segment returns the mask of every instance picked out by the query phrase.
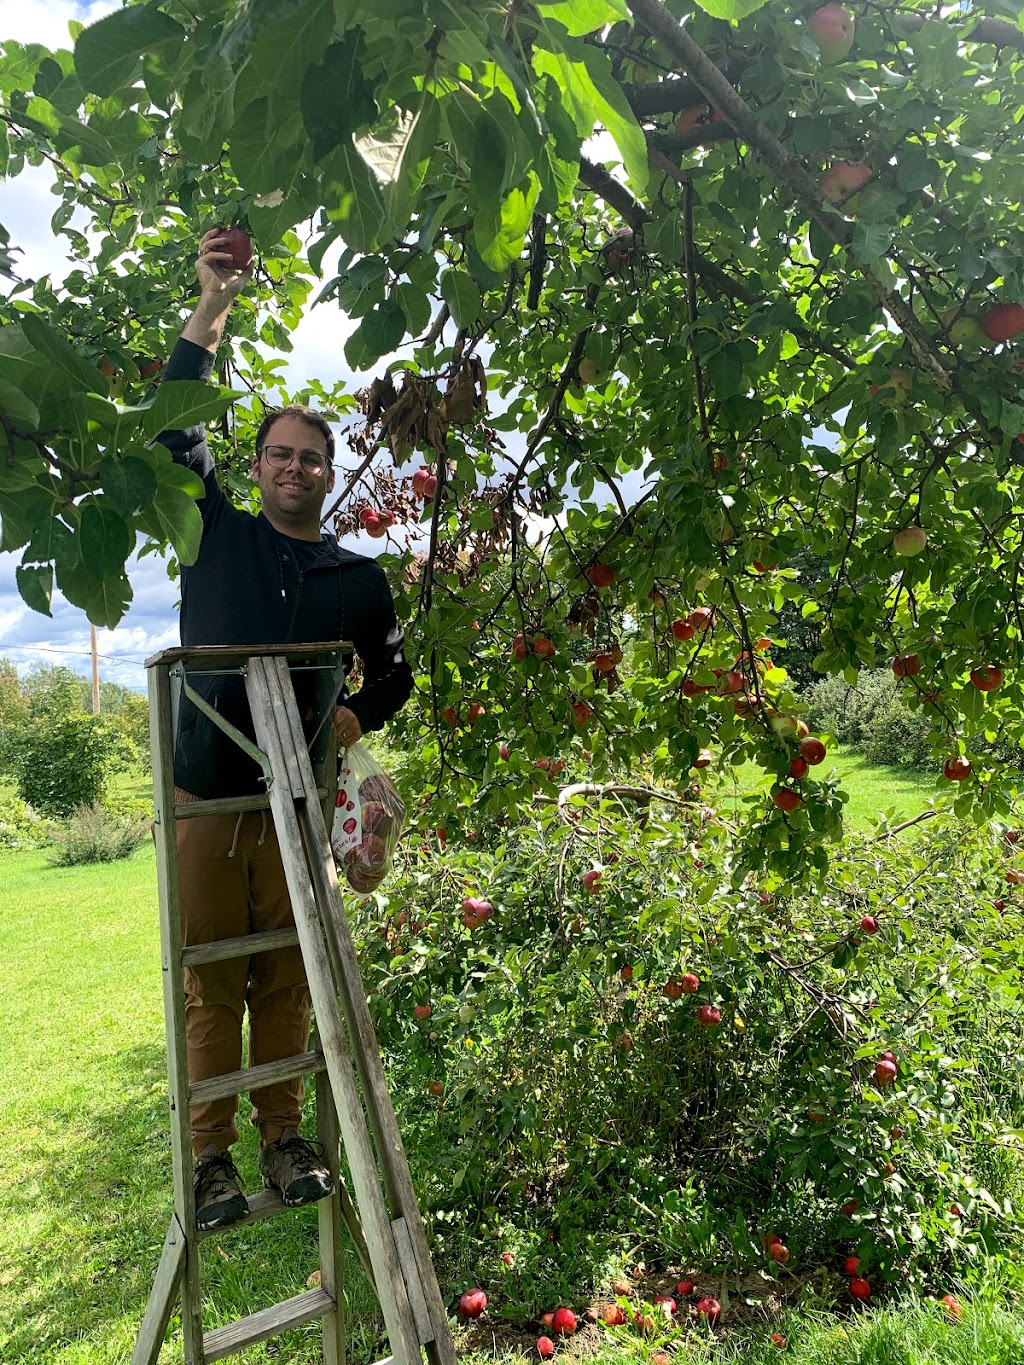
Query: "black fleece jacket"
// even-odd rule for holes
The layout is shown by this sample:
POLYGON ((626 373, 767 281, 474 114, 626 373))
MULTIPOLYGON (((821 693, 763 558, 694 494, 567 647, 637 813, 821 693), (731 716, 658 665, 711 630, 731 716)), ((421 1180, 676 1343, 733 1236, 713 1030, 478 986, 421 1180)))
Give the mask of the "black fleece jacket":
MULTIPOLYGON (((184 646, 351 641, 363 665, 363 685, 350 699, 343 685, 340 698, 356 715, 364 732, 379 730, 406 702, 413 688, 413 675, 404 655, 404 634, 396 620, 392 596, 384 573, 375 560, 343 549, 327 534, 320 543, 300 541, 278 532, 262 513, 256 516, 233 507, 219 486, 202 425, 182 431, 166 431, 158 438, 176 461, 196 471, 206 488, 199 505, 204 524, 200 551, 195 564, 182 568, 181 641, 184 646)), ((184 696, 181 702, 175 758, 175 785, 203 798, 252 794, 262 790, 260 769, 230 738, 184 696)), ((189 683, 217 710, 250 737, 254 734, 242 678, 235 674, 192 678, 189 683)), ((204 348, 183 339, 177 342, 161 381, 209 379, 215 358, 204 348)), ((314 710, 314 674, 298 672, 292 675, 301 715, 314 710)))

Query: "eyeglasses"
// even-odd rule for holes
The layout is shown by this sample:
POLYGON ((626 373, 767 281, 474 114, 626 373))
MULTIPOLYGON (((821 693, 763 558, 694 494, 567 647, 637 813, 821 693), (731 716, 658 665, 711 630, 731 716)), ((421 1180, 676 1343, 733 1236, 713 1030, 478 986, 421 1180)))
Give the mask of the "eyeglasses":
POLYGON ((302 468, 311 475, 318 476, 323 473, 328 463, 327 454, 314 450, 304 450, 298 453, 288 446, 272 445, 264 445, 260 454, 265 456, 270 464, 276 467, 287 467, 297 454, 302 468))

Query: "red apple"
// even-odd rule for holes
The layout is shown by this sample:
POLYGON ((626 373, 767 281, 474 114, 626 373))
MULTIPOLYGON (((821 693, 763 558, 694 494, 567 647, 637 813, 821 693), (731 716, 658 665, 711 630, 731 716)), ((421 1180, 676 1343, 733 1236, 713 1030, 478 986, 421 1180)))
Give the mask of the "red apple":
POLYGON ((850 1255, 845 1258, 843 1266, 843 1273, 849 1277, 855 1277, 860 1266, 860 1259, 856 1256, 850 1255))
POLYGON ((676 1292, 680 1297, 686 1297, 693 1293, 694 1285, 694 1281, 688 1278, 684 1278, 677 1283, 676 1292))
POLYGON ((423 496, 423 485, 430 473, 429 467, 421 467, 413 473, 411 482, 414 493, 423 496))
POLYGON ((509 760, 511 752, 510 747, 507 743, 504 742, 499 745, 499 755, 502 760, 507 761, 509 760))
POLYGON ((573 723, 578 726, 585 726, 589 721, 591 717, 591 708, 585 703, 581 701, 572 702, 571 708, 573 723))
POLYGON ((683 994, 694 994, 699 990, 700 984, 700 979, 695 973, 685 973, 681 979, 681 986, 683 994))
POLYGON ((542 1326, 549 1330, 552 1328, 553 1319, 554 1315, 553 1311, 548 1311, 541 1314, 539 1320, 542 1326))
POLYGON ((427 1019, 431 1017, 432 1010, 430 1004, 415 1005, 413 1011, 414 1017, 418 1019, 427 1019))
POLYGON ((710 749, 702 748, 699 751, 697 756, 692 765, 696 769, 700 770, 709 766, 712 762, 714 758, 714 754, 710 749))
POLYGON ((850 1291, 853 1297, 861 1301, 866 1300, 871 1296, 871 1288, 869 1283, 865 1279, 859 1278, 854 1278, 850 1284, 850 1291))
POLYGON ((914 556, 922 552, 927 544, 927 533, 921 526, 913 526, 902 529, 893 536, 893 547, 897 554, 906 557, 914 556))
POLYGON ((681 981, 671 977, 665 984, 663 988, 663 993, 671 1000, 676 1000, 680 998, 684 992, 681 981))
POLYGON ((679 640, 684 641, 691 639, 696 632, 697 627, 688 619, 681 618, 674 621, 671 626, 672 633, 675 638, 679 640))
POLYGON ((478 1318, 487 1306, 487 1296, 481 1288, 472 1288, 461 1295, 459 1302, 459 1310, 466 1318, 478 1318))
POLYGON ((590 869, 583 874, 582 879, 582 883, 585 890, 590 894, 597 894, 601 889, 601 882, 603 878, 603 870, 599 869, 590 869))
POLYGON ((628 983, 632 980, 634 973, 634 969, 632 965, 626 964, 620 968, 619 975, 621 980, 628 983))
POLYGON ((810 36, 818 48, 825 64, 833 64, 845 59, 854 43, 855 19, 843 6, 830 4, 820 8, 810 15, 807 23, 810 36))
POLYGON ((960 754, 946 760, 943 766, 943 774, 949 781, 963 781, 972 774, 972 765, 966 757, 960 754))
POLYGON ((554 1353, 555 1347, 553 1341, 548 1336, 541 1336, 537 1339, 536 1346, 537 1352, 542 1359, 549 1359, 554 1353))
POLYGON ((380 538, 386 535, 388 529, 375 512, 371 511, 362 520, 363 528, 370 537, 375 538, 380 538))
POLYGON ((677 1306, 675 1300, 669 1294, 661 1293, 654 1297, 653 1302, 654 1306, 661 1307, 663 1313, 669 1318, 676 1313, 677 1306))
POLYGON ((946 1308, 950 1317, 956 1320, 960 1318, 962 1314, 962 1306, 959 1300, 953 1294, 946 1294, 939 1300, 946 1308))
POLYGON ((894 674, 898 679, 906 676, 915 676, 921 672, 921 661, 915 653, 907 656, 897 656, 892 661, 891 667, 894 674))
POLYGON ((164 362, 159 358, 153 358, 142 361, 136 361, 141 378, 145 379, 153 377, 161 371, 164 362))
POLYGON ((690 614, 689 621, 693 626, 696 631, 705 631, 713 624, 714 618, 714 613, 710 608, 704 607, 698 607, 690 614))
POLYGON ((484 706, 477 701, 471 701, 468 705, 467 712, 468 723, 472 726, 481 718, 486 714, 484 706))
POLYGON ((888 1086, 896 1077, 898 1068, 895 1061, 885 1058, 881 1058, 876 1062, 874 1070, 876 1081, 880 1088, 888 1086))
POLYGON ((573 1334, 576 1328, 577 1322, 575 1314, 572 1310, 566 1307, 558 1307, 554 1313, 552 1323, 553 1329, 562 1336, 573 1334))
POLYGON ((593 587, 601 589, 610 587, 616 577, 613 568, 606 564, 598 562, 588 568, 586 575, 593 587))
POLYGON ((872 935, 878 932, 879 925, 876 918, 866 914, 860 921, 860 928, 866 933, 872 935))
POLYGON ((434 498, 437 487, 437 477, 431 473, 427 473, 422 482, 420 492, 425 501, 430 501, 434 498))
POLYGON ((1017 869, 1011 869, 1006 872, 1005 877, 1006 881, 1013 885, 1024 885, 1024 871, 1017 869))
POLYGON ((785 812, 790 812, 802 805, 802 798, 799 793, 791 789, 782 787, 773 794, 772 800, 776 807, 785 812))
POLYGON ((1002 899, 996 899, 993 903, 993 909, 997 912, 1001 912, 1006 909, 1007 902, 1002 899))
POLYGON ((769 1254, 772 1259, 781 1264, 786 1264, 790 1258, 790 1253, 788 1248, 780 1242, 774 1244, 770 1247, 769 1254))
POLYGON ((815 766, 821 763, 826 756, 826 747, 819 738, 809 737, 800 742, 799 748, 800 754, 808 764, 815 766))
POLYGON ((1024 304, 1016 303, 996 304, 981 317, 981 327, 986 336, 993 342, 1001 343, 1009 340, 1024 332, 1024 304))
POLYGON ((625 1313, 619 1305, 613 1304, 606 1307, 603 1313, 603 1321, 608 1326, 616 1326, 623 1325, 626 1320, 625 1313))
POLYGON ((511 653, 516 660, 521 662, 525 659, 527 652, 527 645, 523 633, 518 633, 514 639, 511 648, 511 653))
POLYGON ((239 271, 245 271, 252 265, 253 257, 253 251, 252 242, 248 234, 240 228, 233 227, 224 231, 221 235, 221 239, 217 244, 217 250, 230 253, 230 259, 222 264, 229 268, 239 271))
POLYGON ((852 162, 841 160, 832 164, 821 178, 821 187, 827 199, 834 204, 842 204, 842 211, 855 217, 860 196, 854 193, 872 177, 872 168, 864 162, 852 162))
POLYGON ((444 1092, 444 1085, 439 1081, 430 1081, 427 1087, 428 1093, 434 1096, 441 1096, 444 1092))
POLYGON ((721 1011, 716 1007, 710 1004, 706 1004, 701 1006, 698 1012, 698 1019, 700 1024, 704 1027, 714 1027, 720 1024, 721 1020, 721 1011))
POLYGON ((787 776, 792 779, 803 779, 809 770, 808 762, 803 757, 797 757, 792 760, 789 766, 787 776))
POLYGON ((973 669, 970 674, 970 680, 974 687, 983 692, 989 692, 995 690, 1003 683, 1003 672, 997 665, 989 664, 984 666, 973 669))
POLYGON ((785 1349, 787 1345, 787 1339, 785 1335, 775 1330, 770 1337, 773 1345, 780 1349, 785 1349))
POLYGON ((556 649, 553 643, 546 636, 540 635, 533 638, 532 647, 534 651, 539 657, 546 658, 550 658, 556 653, 556 649))
POLYGON ((721 1314, 721 1308, 718 1300, 710 1296, 706 1296, 697 1301, 696 1308, 696 1312, 700 1315, 705 1317, 709 1324, 717 1323, 721 1314))

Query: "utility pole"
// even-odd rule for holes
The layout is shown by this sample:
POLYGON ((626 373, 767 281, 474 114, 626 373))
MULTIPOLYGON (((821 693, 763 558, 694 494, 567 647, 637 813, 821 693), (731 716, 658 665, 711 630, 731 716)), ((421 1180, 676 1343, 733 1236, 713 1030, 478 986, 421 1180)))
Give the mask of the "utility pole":
POLYGON ((91 625, 92 686, 92 708, 93 714, 100 714, 100 707, 99 672, 97 645, 97 634, 95 625, 91 625))

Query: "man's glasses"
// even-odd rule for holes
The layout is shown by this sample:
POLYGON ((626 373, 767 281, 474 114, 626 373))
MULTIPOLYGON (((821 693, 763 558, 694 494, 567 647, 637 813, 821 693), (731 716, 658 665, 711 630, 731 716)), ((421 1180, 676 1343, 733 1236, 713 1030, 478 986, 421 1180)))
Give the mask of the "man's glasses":
POLYGON ((276 445, 264 445, 260 454, 266 457, 269 463, 276 467, 287 467, 297 453, 303 470, 313 476, 320 476, 328 465, 328 458, 326 454, 315 450, 304 450, 296 453, 291 447, 276 445))

